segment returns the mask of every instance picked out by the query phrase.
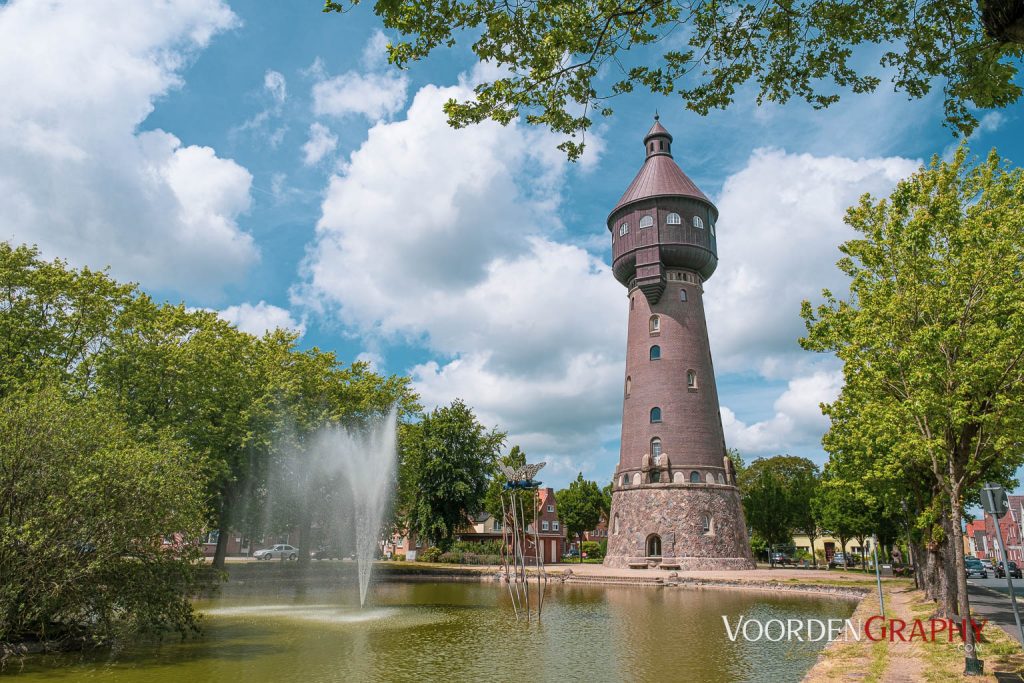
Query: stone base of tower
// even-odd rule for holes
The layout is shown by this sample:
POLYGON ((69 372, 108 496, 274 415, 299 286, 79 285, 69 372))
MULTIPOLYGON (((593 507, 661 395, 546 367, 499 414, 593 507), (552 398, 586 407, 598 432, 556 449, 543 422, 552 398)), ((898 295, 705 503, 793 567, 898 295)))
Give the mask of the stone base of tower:
POLYGON ((747 532, 738 491, 735 487, 715 484, 668 483, 619 488, 613 492, 607 551, 604 565, 621 568, 645 563, 649 566, 677 566, 682 570, 742 570, 754 568, 747 532))

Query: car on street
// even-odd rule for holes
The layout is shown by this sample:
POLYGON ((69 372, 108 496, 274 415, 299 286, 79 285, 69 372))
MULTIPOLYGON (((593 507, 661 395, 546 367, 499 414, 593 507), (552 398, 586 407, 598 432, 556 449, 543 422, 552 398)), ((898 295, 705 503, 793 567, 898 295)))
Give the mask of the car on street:
MULTIPOLYGON (((1010 577, 1019 579, 1022 578, 1022 571, 1014 561, 1008 562, 1010 577)), ((996 578, 1005 578, 1006 572, 1003 563, 999 563, 995 569, 995 574, 996 578)))
POLYGON ((313 554, 313 558, 319 560, 338 559, 342 559, 342 554, 336 546, 324 545, 320 545, 313 554))
POLYGON ((983 579, 988 578, 988 572, 982 564, 981 562, 975 559, 972 561, 970 560, 974 558, 968 558, 965 562, 965 570, 967 578, 981 578, 983 579))
POLYGON ((770 554, 770 563, 777 565, 795 565, 795 563, 790 556, 782 552, 774 552, 770 554))
POLYGON ((994 573, 995 572, 995 568, 991 560, 985 559, 981 559, 980 561, 987 571, 994 573))
POLYGON ((298 549, 288 544, 277 544, 269 548, 258 550, 253 553, 253 557, 258 560, 284 559, 295 560, 298 558, 298 549))
POLYGON ((839 551, 833 555, 829 562, 829 568, 856 566, 855 558, 851 555, 848 555, 839 551))

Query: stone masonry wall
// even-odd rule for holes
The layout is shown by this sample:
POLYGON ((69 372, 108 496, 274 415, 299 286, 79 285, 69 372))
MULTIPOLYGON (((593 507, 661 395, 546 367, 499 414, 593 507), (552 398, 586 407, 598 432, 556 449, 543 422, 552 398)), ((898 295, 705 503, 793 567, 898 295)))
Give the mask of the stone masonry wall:
POLYGON ((607 554, 603 564, 613 567, 622 567, 647 560, 647 540, 652 533, 660 536, 662 545, 661 563, 679 564, 682 569, 748 569, 754 567, 738 492, 734 487, 711 484, 650 484, 638 488, 622 489, 613 492, 607 554), (703 515, 710 515, 712 526, 710 533, 703 533, 703 515))

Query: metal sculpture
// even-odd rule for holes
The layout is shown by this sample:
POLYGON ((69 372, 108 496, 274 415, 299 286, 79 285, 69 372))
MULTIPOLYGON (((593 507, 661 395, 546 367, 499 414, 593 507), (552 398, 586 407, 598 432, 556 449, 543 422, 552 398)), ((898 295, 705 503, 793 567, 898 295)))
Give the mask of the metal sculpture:
POLYGON ((515 493, 528 491, 533 505, 532 544, 536 578, 536 597, 535 601, 536 617, 539 622, 547 581, 538 534, 537 514, 539 507, 538 489, 541 483, 533 479, 546 463, 528 464, 514 470, 506 465, 498 465, 506 479, 501 496, 503 515, 502 571, 504 580, 507 584, 517 621, 522 613, 529 624, 534 609, 531 605, 529 577, 527 568, 530 539, 530 525, 523 506, 523 497, 515 493))

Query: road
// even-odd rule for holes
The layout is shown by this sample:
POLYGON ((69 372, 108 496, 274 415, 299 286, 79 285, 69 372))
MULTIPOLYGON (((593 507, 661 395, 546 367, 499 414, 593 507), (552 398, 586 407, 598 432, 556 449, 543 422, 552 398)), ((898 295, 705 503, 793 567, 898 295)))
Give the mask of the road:
MULTIPOLYGON (((990 579, 968 579, 968 586, 970 598, 970 604, 973 611, 997 624, 1012 637, 1021 643, 1021 636, 1015 621, 1009 596, 1006 579, 990 579)), ((1018 607, 1024 618, 1024 581, 1014 579, 1014 591, 1017 596, 1018 607)))

